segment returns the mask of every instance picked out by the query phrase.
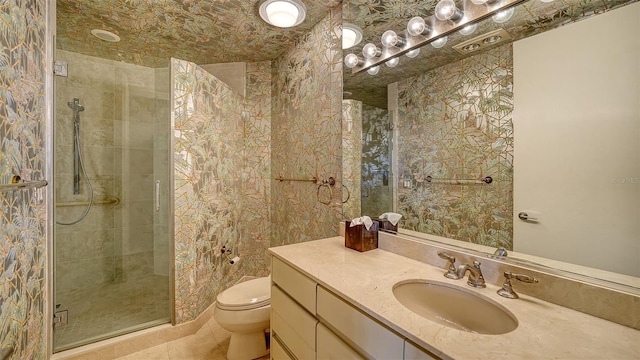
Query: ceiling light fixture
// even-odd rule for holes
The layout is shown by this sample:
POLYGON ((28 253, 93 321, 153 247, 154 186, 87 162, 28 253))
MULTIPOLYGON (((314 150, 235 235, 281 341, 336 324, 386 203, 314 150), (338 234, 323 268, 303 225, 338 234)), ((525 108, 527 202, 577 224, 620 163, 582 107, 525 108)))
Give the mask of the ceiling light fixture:
POLYGON ((111 42, 118 42, 122 39, 119 36, 111 32, 104 30, 98 29, 94 29, 90 31, 92 35, 104 41, 111 42))
POLYGON ((282 28, 289 28, 300 24, 306 18, 306 6, 299 0, 263 0, 259 6, 259 14, 264 21, 274 26, 282 28))
POLYGON ((347 23, 343 23, 342 38, 342 49, 348 49, 356 45, 362 41, 362 29, 355 25, 347 23))

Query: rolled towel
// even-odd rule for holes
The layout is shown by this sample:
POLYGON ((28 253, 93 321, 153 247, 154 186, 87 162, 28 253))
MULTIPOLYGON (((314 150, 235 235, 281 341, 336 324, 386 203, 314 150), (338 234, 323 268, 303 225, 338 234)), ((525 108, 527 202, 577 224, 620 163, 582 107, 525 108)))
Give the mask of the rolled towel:
POLYGON ((367 230, 369 230, 373 224, 373 223, 372 219, 368 216, 361 216, 363 217, 355 218, 351 220, 350 227, 355 227, 353 226, 364 224, 367 230))
POLYGON ((396 226, 400 219, 401 219, 402 215, 397 213, 387 212, 388 213, 384 213, 379 216, 380 219, 385 219, 389 221, 393 226, 396 226))

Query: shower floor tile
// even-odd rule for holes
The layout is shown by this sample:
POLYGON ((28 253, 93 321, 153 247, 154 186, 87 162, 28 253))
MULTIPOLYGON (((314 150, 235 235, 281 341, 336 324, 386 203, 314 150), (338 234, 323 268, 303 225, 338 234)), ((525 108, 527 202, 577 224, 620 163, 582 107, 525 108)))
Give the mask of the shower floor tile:
POLYGON ((167 276, 149 275, 124 282, 108 284, 98 288, 57 293, 57 300, 61 305, 58 310, 68 310, 68 325, 56 328, 54 332, 54 350, 58 351, 75 347, 99 340, 138 330, 170 321, 170 312, 171 304, 169 292, 169 280, 167 276))

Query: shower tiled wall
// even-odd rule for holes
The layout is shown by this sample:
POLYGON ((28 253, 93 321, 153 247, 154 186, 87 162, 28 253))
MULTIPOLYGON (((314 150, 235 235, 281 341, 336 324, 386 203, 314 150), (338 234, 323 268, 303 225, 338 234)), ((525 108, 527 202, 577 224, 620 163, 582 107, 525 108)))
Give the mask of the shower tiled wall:
MULTIPOLYGON (((27 180, 40 180, 46 177, 46 152, 45 61, 45 0, 15 0, 1 4, 0 10, 3 20, 3 30, 0 35, 4 65, 0 79, 0 91, 2 95, 0 103, 0 184, 9 183, 12 175, 18 175, 27 180)), ((0 305, 0 358, 29 359, 43 359, 47 357, 46 342, 48 320, 44 315, 48 300, 46 294, 46 269, 47 263, 46 240, 46 208, 44 202, 36 199, 36 193, 43 197, 48 188, 39 192, 25 190, 0 193, 0 305)))
POLYGON ((409 229, 494 247, 512 248, 513 129, 512 124, 513 58, 511 45, 505 45, 439 68, 400 84, 399 100, 400 118, 398 151, 399 161, 398 198, 399 212, 405 215, 402 226, 409 229), (428 175, 436 179, 477 179, 490 175, 495 181, 488 185, 427 184, 425 180, 428 175), (410 185, 405 187, 404 180, 410 181, 410 185))
POLYGON ((273 65, 272 144, 272 159, 271 174, 273 178, 280 176, 291 178, 309 178, 316 176, 322 179, 335 178, 337 182, 330 192, 326 186, 318 191, 317 186, 310 182, 272 181, 272 224, 271 246, 275 246, 339 235, 338 222, 342 216, 341 114, 342 110, 342 53, 339 39, 341 24, 341 9, 337 6, 304 37, 298 40, 287 53, 276 60, 273 65), (327 206, 321 202, 330 202, 327 206))
POLYGON ((392 205, 390 156, 391 136, 388 111, 371 105, 363 104, 362 115, 362 160, 361 175, 363 184, 361 202, 362 214, 370 216, 378 216, 383 213, 392 211, 392 205))

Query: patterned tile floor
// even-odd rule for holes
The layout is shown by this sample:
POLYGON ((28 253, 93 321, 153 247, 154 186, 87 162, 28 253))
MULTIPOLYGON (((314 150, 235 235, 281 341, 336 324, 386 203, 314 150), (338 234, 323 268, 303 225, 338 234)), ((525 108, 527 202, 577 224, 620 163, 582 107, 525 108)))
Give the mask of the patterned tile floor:
POLYGON ((170 308, 169 279, 165 276, 149 275, 132 280, 111 284, 98 288, 86 290, 76 290, 58 293, 56 299, 61 305, 58 310, 68 310, 68 325, 56 328, 54 335, 54 347, 57 351, 81 345, 87 343, 156 325, 170 322, 170 308))

